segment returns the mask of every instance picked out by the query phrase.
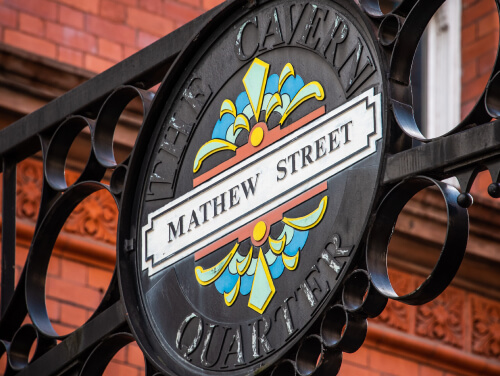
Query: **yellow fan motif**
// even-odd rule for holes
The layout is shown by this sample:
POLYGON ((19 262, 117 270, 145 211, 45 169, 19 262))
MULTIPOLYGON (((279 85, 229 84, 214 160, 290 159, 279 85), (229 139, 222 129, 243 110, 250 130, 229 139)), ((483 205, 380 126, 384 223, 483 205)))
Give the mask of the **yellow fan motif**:
POLYGON ((232 290, 228 293, 224 293, 224 299, 227 306, 231 306, 235 301, 238 295, 240 287, 241 279, 240 277, 239 277, 236 284, 232 290))
POLYGON ((285 247, 286 243, 286 234, 279 240, 275 240, 270 237, 268 238, 270 247, 273 252, 278 255, 282 253, 282 252, 285 247))
POLYGON ((233 127, 233 134, 236 134, 236 131, 239 129, 244 129, 248 131, 249 133, 250 129, 250 125, 249 122, 247 118, 244 114, 239 114, 235 119, 233 127))
POLYGON ((253 137, 247 139, 254 147, 261 145, 264 127, 260 122, 261 111, 265 110, 265 121, 267 128, 271 128, 267 124, 274 112, 282 116, 278 124, 282 125, 292 112, 299 106, 310 99, 315 98, 320 101, 326 97, 321 83, 315 81, 305 84, 301 76, 296 74, 292 64, 288 63, 284 66, 279 76, 275 74, 270 74, 271 65, 256 57, 250 65, 242 80, 244 90, 238 96, 235 102, 229 99, 222 100, 218 121, 215 124, 212 134, 212 139, 203 145, 199 150, 195 158, 192 172, 197 173, 205 159, 218 152, 228 150, 235 151, 246 140, 240 137, 237 144, 237 139, 242 131, 252 132, 252 127, 259 124, 253 137))
POLYGON ((224 100, 221 106, 220 113, 220 119, 226 114, 230 114, 236 117, 236 108, 234 104, 231 100, 227 99, 225 100, 224 100))
POLYGON ((282 255, 283 259, 284 266, 289 270, 295 270, 298 264, 300 251, 299 253, 298 251, 295 256, 290 257, 285 254, 282 255))
POLYGON ((206 270, 199 266, 195 268, 195 275, 198 281, 202 285, 207 285, 215 281, 221 275, 232 259, 236 252, 239 247, 239 243, 236 243, 231 252, 222 260, 218 264, 213 267, 206 270))
POLYGON ((218 139, 213 139, 204 144, 200 149, 197 154, 195 158, 193 168, 193 172, 197 172, 201 167, 203 161, 211 155, 217 152, 224 150, 228 150, 235 151, 237 148, 237 146, 231 143, 224 140, 218 139))
POLYGON ((266 123, 272 113, 278 106, 282 106, 283 105, 281 97, 278 93, 275 93, 272 97, 268 104, 266 111, 266 123))
POLYGON ((289 63, 287 63, 283 69, 280 75, 279 82, 278 91, 281 91, 283 85, 287 79, 291 76, 295 76, 295 74, 293 66, 289 63))
POLYGON ((249 252, 245 258, 244 257, 243 261, 239 262, 236 263, 236 267, 239 275, 241 276, 245 274, 250 266, 251 264, 253 251, 253 247, 251 247, 249 252))
MULTIPOLYGON (((269 248, 265 253, 260 247, 257 255, 254 259, 254 246, 251 246, 249 252, 244 256, 238 252, 239 243, 235 244, 231 252, 212 268, 204 269, 199 266, 195 268, 196 277, 200 284, 205 286, 213 282, 217 289, 224 297, 225 304, 229 307, 233 305, 239 295, 249 296, 247 306, 261 314, 264 313, 276 292, 274 280, 279 278, 285 271, 295 271, 299 267, 300 254, 306 243, 309 235, 309 231, 320 223, 325 214, 329 198, 325 195, 320 201, 317 208, 303 217, 293 218, 283 218, 281 222, 283 227, 281 234, 275 239, 268 235, 267 241, 269 248)), ((255 226, 252 237, 254 242, 264 238, 269 225, 260 220, 255 226)))
POLYGON ((283 124, 286 119, 290 114, 292 112, 301 104, 309 99, 314 98, 314 97, 318 100, 324 100, 325 96, 324 90, 321 84, 315 81, 308 84, 301 88, 285 111, 279 123, 283 124))
POLYGON ((283 218, 283 222, 296 229, 302 231, 310 229, 316 226, 322 219, 327 206, 328 197, 326 195, 321 201, 317 209, 311 213, 303 217, 291 219, 289 218, 283 218))

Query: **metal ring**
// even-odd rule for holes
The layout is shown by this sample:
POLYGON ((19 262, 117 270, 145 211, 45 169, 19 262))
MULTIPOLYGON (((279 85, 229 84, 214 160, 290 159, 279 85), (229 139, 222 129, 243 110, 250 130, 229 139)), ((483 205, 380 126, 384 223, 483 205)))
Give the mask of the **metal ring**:
MULTIPOLYGON (((421 133, 413 115, 412 98, 410 83, 410 76, 413 57, 426 26, 445 0, 421 1, 415 3, 404 23, 395 42, 390 64, 390 76, 392 83, 391 91, 393 112, 396 122, 403 132, 412 138, 424 142, 430 141, 436 138, 453 134, 471 124, 481 124, 491 120, 491 114, 489 114, 488 106, 494 99, 488 101, 486 88, 467 117, 450 130, 443 134, 432 138, 427 138, 421 133)), ((490 82, 496 82, 495 77, 500 68, 500 56, 497 49, 497 57, 492 69, 490 82)), ((497 8, 500 11, 500 3, 496 2, 497 8)))
POLYGON ((389 47, 393 46, 398 34, 401 27, 401 22, 399 17, 393 14, 388 14, 382 21, 379 27, 378 34, 379 43, 385 47, 389 47))
POLYGON ((271 376, 292 376, 296 375, 296 366, 294 361, 287 359, 285 359, 277 364, 271 373, 271 376))
POLYGON ((388 299, 379 293, 372 285, 370 276, 368 272, 360 269, 355 271, 345 280, 342 295, 342 300, 344 308, 349 312, 354 313, 361 314, 371 318, 375 317, 381 314, 386 307, 388 299))
POLYGON ((366 255, 367 266, 373 283, 377 290, 386 297, 412 305, 420 305, 431 301, 444 291, 456 274, 465 254, 468 235, 468 211, 457 204, 459 193, 457 189, 445 183, 423 176, 417 176, 405 180, 392 189, 386 196, 378 208, 375 219, 368 236, 366 255), (399 214, 410 199, 421 190, 432 185, 436 186, 441 193, 446 203, 448 223, 445 241, 438 260, 431 273, 417 289, 405 295, 399 296, 392 287, 388 273, 387 264, 388 246, 399 214))
MULTIPOLYGON (((63 191, 67 189, 68 185, 65 178, 65 174, 66 160, 71 146, 76 138, 84 128, 88 128, 92 139, 93 135, 95 121, 81 116, 72 116, 62 123, 52 137, 44 160, 44 170, 45 178, 50 187, 57 191, 63 191)), ((87 180, 93 180, 100 181, 105 173, 105 169, 99 165, 91 148, 87 163, 80 176, 74 184, 87 180)))
POLYGON ((321 363, 320 362, 318 369, 314 373, 315 376, 334 376, 338 374, 340 370, 342 364, 343 354, 342 352, 337 350, 325 349, 324 356, 321 363))
POLYGON ((101 108, 96 121, 95 131, 93 141, 93 148, 97 159, 102 166, 106 168, 115 168, 117 164, 113 148, 114 138, 117 125, 121 115, 132 100, 136 98, 140 98, 142 106, 143 116, 142 125, 151 106, 151 103, 154 98, 154 93, 137 88, 133 86, 123 86, 118 88, 110 94, 101 108))
POLYGON ((367 329, 367 324, 366 319, 355 315, 346 311, 342 305, 334 305, 325 312, 322 322, 320 331, 322 340, 326 347, 330 349, 338 349, 344 352, 352 353, 358 350, 365 340, 367 329))
POLYGON ((116 168, 113 172, 110 179, 110 190, 113 194, 117 195, 121 195, 124 185, 128 169, 126 165, 121 164, 116 167, 116 168))
MULTIPOLYGON (((379 0, 359 0, 359 4, 368 15, 373 18, 380 19, 386 15, 380 10, 379 0)), ((404 0, 392 10, 391 14, 396 14, 405 18, 418 0, 404 0)))
POLYGON ((40 335, 34 325, 28 324, 21 327, 15 334, 10 345, 9 352, 9 364, 12 369, 16 371, 19 371, 25 368, 31 360, 30 355, 31 347, 35 344, 35 350, 33 355, 33 359, 35 359, 57 344, 55 340, 46 338, 40 335))
POLYGON ((492 118, 500 118, 500 72, 497 72, 490 80, 486 86, 485 97, 485 106, 488 113, 492 118))
MULTIPOLYGON (((29 314, 34 325, 46 336, 52 338, 61 338, 66 337, 58 335, 52 325, 49 318, 46 305, 45 292, 46 281, 48 268, 54 245, 63 226, 68 218, 76 207, 86 198, 92 194, 103 189, 109 192, 108 187, 100 183, 94 182, 86 182, 73 185, 70 189, 55 202, 41 223, 33 239, 32 245, 26 263, 26 302, 29 314)), ((108 293, 106 293, 101 303, 105 301, 108 293)))
POLYGON ((295 364, 296 364, 297 373, 301 376, 308 376, 313 374, 319 367, 322 363, 324 358, 324 354, 325 350, 323 346, 323 342, 320 336, 316 335, 310 335, 304 339, 303 339, 297 351, 295 364))

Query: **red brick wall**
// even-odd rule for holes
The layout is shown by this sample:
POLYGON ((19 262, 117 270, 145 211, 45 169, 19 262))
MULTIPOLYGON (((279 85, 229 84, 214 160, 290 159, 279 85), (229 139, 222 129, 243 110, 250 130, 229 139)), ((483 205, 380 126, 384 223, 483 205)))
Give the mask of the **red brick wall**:
POLYGON ((462 37, 462 117, 468 114, 475 104, 477 100, 482 93, 491 74, 493 64, 495 60, 498 44, 499 24, 496 9, 495 1, 491 0, 463 0, 462 37))
POLYGON ((0 0, 0 41, 27 51, 99 73, 148 45, 221 2, 222 0, 46 0, 0 0))
MULTIPOLYGON (((495 61, 499 39, 499 23, 496 4, 494 0, 463 0, 462 35, 462 106, 461 110, 462 118, 466 116, 474 106, 482 93, 491 75, 492 68, 495 61)), ((487 193, 487 187, 491 182, 491 178, 488 173, 482 173, 474 185, 471 191, 476 198, 489 200, 491 201, 487 193)))

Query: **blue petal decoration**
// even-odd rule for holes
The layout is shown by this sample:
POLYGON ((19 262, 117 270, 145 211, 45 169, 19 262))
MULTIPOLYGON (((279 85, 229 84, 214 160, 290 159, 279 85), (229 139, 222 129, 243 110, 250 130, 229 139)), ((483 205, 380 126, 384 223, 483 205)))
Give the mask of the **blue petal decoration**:
POLYGON ((279 77, 277 74, 273 74, 268 78, 265 90, 265 94, 273 94, 277 92, 278 92, 279 84, 279 77))
POLYGON ((281 95, 285 94, 289 95, 292 100, 300 90, 301 88, 305 86, 303 79, 299 76, 297 75, 296 77, 292 76, 288 77, 283 85, 280 93, 281 95))
POLYGON ((222 117, 215 125, 212 135, 212 139, 219 139, 226 140, 226 135, 228 128, 234 123, 235 117, 231 114, 227 113, 222 116, 222 117))
POLYGON ((241 277, 240 288, 240 293, 245 296, 249 294, 252 288, 253 281, 254 277, 254 275, 250 276, 246 274, 241 277))
POLYGON ((284 266, 283 260, 281 255, 279 255, 276 260, 269 268, 272 278, 275 279, 279 278, 282 274, 284 270, 285 267, 284 266))
POLYGON ((229 293, 234 287, 238 280, 238 274, 232 274, 229 272, 229 268, 226 268, 226 269, 219 278, 215 281, 215 285, 220 294, 226 293, 229 293))
POLYGON ((246 92, 243 92, 238 95, 238 96, 235 103, 237 115, 243 112, 244 108, 250 104, 250 102, 248 96, 246 92))
POLYGON ((292 257, 296 255, 299 250, 303 248, 307 240, 309 231, 301 231, 295 230, 293 238, 291 242, 284 248, 283 253, 284 251, 287 255, 292 257))

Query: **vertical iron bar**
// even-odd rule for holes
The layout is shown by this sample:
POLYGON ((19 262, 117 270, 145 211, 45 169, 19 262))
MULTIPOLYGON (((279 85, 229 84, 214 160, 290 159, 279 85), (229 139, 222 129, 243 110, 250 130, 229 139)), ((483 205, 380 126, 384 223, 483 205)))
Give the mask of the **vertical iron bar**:
POLYGON ((1 286, 1 314, 4 315, 14 293, 15 281, 15 256, 16 234, 16 184, 17 164, 13 161, 8 160, 8 158, 4 158, 2 163, 3 165, 3 187, 2 210, 2 263, 1 286))

